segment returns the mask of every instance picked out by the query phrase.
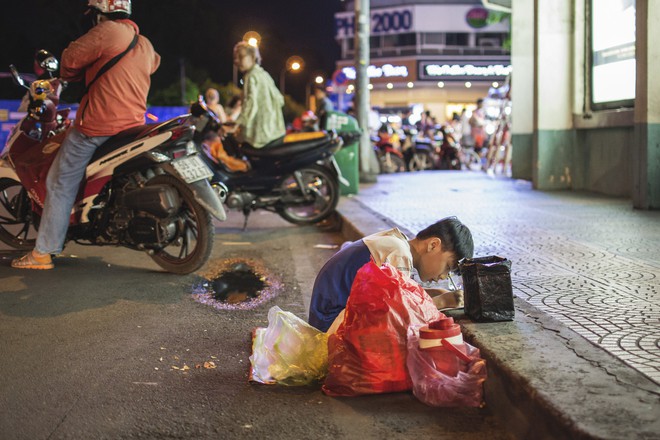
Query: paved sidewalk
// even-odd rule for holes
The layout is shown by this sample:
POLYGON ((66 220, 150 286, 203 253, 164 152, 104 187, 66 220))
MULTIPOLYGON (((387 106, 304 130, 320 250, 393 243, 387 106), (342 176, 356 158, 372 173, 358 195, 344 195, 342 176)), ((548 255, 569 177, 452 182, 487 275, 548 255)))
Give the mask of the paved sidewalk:
MULTIPOLYGON (((529 182, 488 176, 478 172, 427 171, 418 173, 379 175, 377 184, 361 185, 359 195, 342 200, 338 211, 353 225, 356 235, 374 232, 387 224, 399 226, 410 237, 431 223, 445 216, 455 215, 470 227, 475 237, 475 256, 499 255, 512 260, 512 279, 517 311, 513 325, 466 324, 463 329, 476 336, 495 360, 496 368, 518 368, 512 374, 535 400, 547 398, 548 413, 565 413, 567 431, 556 435, 591 438, 660 438, 659 414, 660 376, 660 211, 634 211, 629 200, 608 198, 589 193, 535 191, 529 182), (593 411, 605 414, 631 411, 629 423, 638 423, 627 431, 607 431, 606 423, 594 416, 594 424, 572 428, 583 421, 574 419, 581 410, 585 419, 593 411), (582 393, 590 395, 583 408, 573 408, 570 397, 582 393), (504 333, 520 345, 498 351, 504 333), (591 383, 579 378, 571 391, 568 375, 590 377, 591 383), (552 387, 557 381, 568 387, 563 394, 552 387), (534 347, 534 337, 538 339, 545 348, 534 347), (526 348, 531 358, 524 358, 526 348), (575 367, 586 360, 584 367, 575 367)), ((627 423, 624 418, 610 423, 627 423)))

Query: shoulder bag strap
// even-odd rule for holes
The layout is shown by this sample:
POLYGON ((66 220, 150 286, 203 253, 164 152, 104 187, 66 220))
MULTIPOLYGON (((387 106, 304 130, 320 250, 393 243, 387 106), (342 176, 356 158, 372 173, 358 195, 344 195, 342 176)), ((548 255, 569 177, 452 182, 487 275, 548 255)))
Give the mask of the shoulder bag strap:
POLYGON ((116 64, 130 51, 134 48, 138 41, 138 34, 136 33, 132 41, 128 47, 125 51, 117 55, 110 60, 99 70, 95 76, 86 86, 84 90, 83 96, 86 95, 91 87, 99 78, 101 76, 110 69, 116 64))

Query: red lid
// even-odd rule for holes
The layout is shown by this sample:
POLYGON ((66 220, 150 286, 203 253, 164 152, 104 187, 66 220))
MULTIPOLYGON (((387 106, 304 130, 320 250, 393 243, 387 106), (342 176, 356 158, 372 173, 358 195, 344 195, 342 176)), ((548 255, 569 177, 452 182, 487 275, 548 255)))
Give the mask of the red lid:
MULTIPOLYGON (((448 338, 460 335, 461 331, 460 326, 456 324, 452 324, 451 326, 445 329, 439 329, 429 328, 430 326, 425 326, 420 328, 419 332, 421 339, 439 339, 448 338)), ((449 319, 453 321, 451 317, 449 319)))
POLYGON ((454 321, 452 317, 445 317, 429 323, 429 328, 439 330, 445 330, 451 328, 454 324, 455 326, 454 321))

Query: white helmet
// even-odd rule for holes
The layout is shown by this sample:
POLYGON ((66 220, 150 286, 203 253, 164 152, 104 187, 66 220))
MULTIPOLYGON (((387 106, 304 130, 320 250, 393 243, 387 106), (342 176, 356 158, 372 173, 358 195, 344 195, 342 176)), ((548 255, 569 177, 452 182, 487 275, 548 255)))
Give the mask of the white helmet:
POLYGON ((131 0, 88 0, 88 6, 95 9, 104 14, 121 13, 131 14, 131 0))

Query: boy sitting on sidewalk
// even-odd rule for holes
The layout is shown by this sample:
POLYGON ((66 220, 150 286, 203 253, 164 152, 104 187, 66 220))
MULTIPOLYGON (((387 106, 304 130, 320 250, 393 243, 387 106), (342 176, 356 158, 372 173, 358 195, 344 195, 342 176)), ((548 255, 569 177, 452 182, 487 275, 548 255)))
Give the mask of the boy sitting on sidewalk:
MULTIPOLYGON (((444 280, 449 273, 457 270, 459 261, 464 258, 472 258, 474 250, 473 238, 469 229, 455 217, 447 217, 427 227, 410 240, 396 228, 374 234, 349 244, 343 248, 328 260, 317 276, 313 288, 308 323, 322 331, 334 330, 343 319, 343 314, 357 271, 372 258, 377 265, 388 263, 410 278, 413 267, 423 282, 444 280)), ((434 297, 434 302, 439 309, 458 307, 462 305, 462 296, 439 289, 428 293, 434 297)))

